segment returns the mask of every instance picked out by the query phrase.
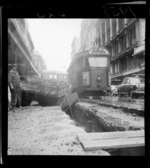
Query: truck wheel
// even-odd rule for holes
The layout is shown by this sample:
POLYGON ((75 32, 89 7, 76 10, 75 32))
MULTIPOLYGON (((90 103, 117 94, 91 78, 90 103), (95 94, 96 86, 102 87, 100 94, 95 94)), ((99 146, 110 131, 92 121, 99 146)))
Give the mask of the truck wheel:
POLYGON ((42 106, 46 106, 47 104, 48 103, 44 100, 38 100, 39 105, 42 106))
POLYGON ((22 101, 22 106, 29 106, 31 104, 32 100, 23 98, 22 101))

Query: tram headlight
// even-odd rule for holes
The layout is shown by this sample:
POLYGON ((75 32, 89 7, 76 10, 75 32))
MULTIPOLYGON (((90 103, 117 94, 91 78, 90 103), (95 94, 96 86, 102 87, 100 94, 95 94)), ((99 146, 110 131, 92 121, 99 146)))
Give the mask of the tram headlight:
POLYGON ((99 78, 98 76, 97 81, 100 82, 101 80, 100 76, 99 78))

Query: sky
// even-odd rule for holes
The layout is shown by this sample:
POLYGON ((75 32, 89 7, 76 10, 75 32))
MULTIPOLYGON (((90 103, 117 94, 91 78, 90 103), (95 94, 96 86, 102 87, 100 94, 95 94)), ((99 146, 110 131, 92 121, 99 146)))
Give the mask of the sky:
POLYGON ((80 26, 83 19, 27 19, 29 29, 34 46, 36 51, 38 51, 42 56, 45 61, 47 70, 51 70, 66 71, 69 66, 71 59, 71 44, 75 36, 78 37, 80 36, 80 26))

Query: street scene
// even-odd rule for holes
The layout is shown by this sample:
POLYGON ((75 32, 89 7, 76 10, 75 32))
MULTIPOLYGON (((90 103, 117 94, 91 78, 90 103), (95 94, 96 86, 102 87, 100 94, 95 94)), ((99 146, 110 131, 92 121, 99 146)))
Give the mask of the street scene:
POLYGON ((145 156, 145 92, 145 19, 139 18, 83 19, 29 19, 8 19, 8 142, 7 155, 69 155, 114 156, 145 156))

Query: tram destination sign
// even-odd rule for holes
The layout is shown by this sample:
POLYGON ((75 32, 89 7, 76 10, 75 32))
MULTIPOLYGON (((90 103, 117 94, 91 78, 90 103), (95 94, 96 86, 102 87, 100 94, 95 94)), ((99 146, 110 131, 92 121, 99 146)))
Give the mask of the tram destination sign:
POLYGON ((105 48, 101 47, 97 47, 90 49, 89 52, 90 55, 109 55, 109 53, 105 48))

